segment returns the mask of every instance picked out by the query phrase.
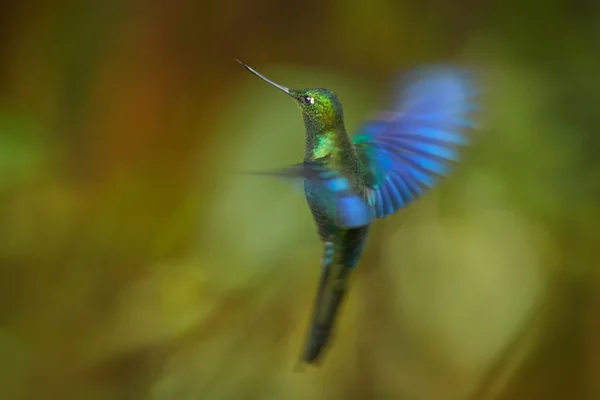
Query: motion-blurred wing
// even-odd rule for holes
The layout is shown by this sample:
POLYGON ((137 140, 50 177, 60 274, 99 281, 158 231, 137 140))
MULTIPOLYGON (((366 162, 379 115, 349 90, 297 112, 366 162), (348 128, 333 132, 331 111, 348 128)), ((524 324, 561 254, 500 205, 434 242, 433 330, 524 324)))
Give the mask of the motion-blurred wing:
POLYGON ((366 122, 353 139, 363 164, 367 168, 369 185, 374 189, 374 206, 377 218, 382 218, 405 207, 438 182, 439 178, 447 175, 451 164, 459 161, 460 147, 470 144, 466 130, 474 127, 470 115, 475 109, 474 95, 478 94, 472 82, 472 76, 468 71, 447 67, 431 67, 412 72, 400 81, 399 95, 392 111, 379 114, 377 119, 366 122))
POLYGON ((316 162, 304 162, 290 167, 275 171, 263 172, 257 174, 275 176, 286 178, 305 180, 309 181, 314 191, 319 197, 319 203, 325 206, 329 214, 334 217, 338 226, 344 228, 355 228, 364 226, 369 224, 375 216, 373 210, 362 196, 358 195, 351 190, 349 180, 337 171, 329 168, 324 163, 316 162))

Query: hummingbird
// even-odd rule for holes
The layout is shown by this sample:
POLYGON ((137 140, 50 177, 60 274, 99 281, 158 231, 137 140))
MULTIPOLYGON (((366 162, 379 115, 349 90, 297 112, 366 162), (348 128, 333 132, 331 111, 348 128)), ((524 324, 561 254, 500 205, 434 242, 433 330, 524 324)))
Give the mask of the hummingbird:
POLYGON ((462 149, 471 144, 470 131, 476 127, 473 117, 478 91, 471 69, 435 65, 416 68, 399 79, 393 90, 393 102, 387 111, 378 112, 361 125, 353 136, 349 135, 345 127, 342 103, 332 91, 322 88, 290 89, 269 79, 236 58, 236 61, 256 76, 290 96, 300 108, 305 128, 305 146, 303 162, 282 169, 261 173, 303 182, 305 196, 322 242, 321 275, 313 307, 307 341, 301 358, 304 363, 313 364, 318 362, 329 341, 337 314, 348 287, 349 277, 360 260, 372 222, 398 212, 421 197, 451 171, 453 165, 459 162, 462 149))

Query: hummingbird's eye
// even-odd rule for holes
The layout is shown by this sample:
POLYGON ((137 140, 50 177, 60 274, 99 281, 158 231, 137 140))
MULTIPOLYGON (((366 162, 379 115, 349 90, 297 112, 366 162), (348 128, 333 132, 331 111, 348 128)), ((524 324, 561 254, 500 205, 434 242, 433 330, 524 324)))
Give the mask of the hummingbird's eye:
POLYGON ((315 99, 313 97, 309 96, 303 96, 302 95, 301 100, 304 104, 313 104, 315 103, 315 99))

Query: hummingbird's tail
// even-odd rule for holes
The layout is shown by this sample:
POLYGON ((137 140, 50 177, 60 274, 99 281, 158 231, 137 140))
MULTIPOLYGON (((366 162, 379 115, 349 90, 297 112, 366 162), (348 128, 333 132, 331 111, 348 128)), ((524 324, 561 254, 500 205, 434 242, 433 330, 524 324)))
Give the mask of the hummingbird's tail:
POLYGON ((307 343, 303 357, 303 361, 310 364, 315 363, 321 355, 329 340, 335 320, 345 293, 348 280, 352 268, 339 260, 334 259, 334 252, 332 243, 327 243, 323 260, 321 278, 314 305, 310 330, 307 343))

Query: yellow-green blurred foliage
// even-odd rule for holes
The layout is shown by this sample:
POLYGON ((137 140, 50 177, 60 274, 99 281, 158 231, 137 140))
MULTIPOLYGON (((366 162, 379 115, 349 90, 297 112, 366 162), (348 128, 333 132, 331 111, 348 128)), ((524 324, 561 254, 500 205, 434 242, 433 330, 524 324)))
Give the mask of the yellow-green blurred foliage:
POLYGON ((0 8, 0 399, 150 399, 154 400, 221 399, 600 399, 600 283, 597 270, 600 253, 600 135, 600 23, 598 1, 517 1, 493 2, 426 0, 318 1, 250 0, 198 1, 6 1, 0 8), (303 125, 297 108, 290 99, 252 76, 232 60, 237 56, 278 82, 291 87, 328 87, 342 98, 350 131, 382 103, 394 73, 423 62, 456 61, 477 65, 485 71, 486 99, 480 137, 453 175, 421 201, 392 217, 377 221, 342 312, 331 348, 320 368, 295 373, 318 277, 321 248, 302 193, 277 181, 234 174, 236 170, 270 169, 299 161, 303 153, 303 125))

